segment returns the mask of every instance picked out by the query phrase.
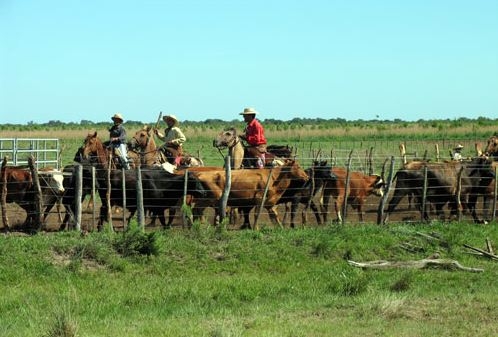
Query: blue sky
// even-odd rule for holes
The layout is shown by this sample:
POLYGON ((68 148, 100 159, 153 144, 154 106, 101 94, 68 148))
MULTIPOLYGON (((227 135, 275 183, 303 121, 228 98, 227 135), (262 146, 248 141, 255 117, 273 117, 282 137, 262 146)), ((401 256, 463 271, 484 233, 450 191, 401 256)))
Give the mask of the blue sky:
POLYGON ((242 1, 191 1, 187 0, 143 1, 0 0, 0 107, 1 123, 41 123, 50 121, 77 122, 82 120, 107 121, 115 112, 121 112, 126 119, 146 122, 155 121, 159 112, 176 114, 182 120, 237 119, 244 107, 255 106, 261 119, 324 118, 403 120, 498 117, 498 0, 455 0, 369 1, 365 0, 283 1, 260 0, 242 1))

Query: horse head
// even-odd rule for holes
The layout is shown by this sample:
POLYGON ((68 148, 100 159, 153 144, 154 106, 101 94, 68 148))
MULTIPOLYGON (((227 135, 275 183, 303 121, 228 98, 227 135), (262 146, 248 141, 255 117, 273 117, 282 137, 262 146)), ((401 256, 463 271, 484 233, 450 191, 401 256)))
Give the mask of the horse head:
POLYGON ((131 150, 135 150, 142 151, 142 152, 148 149, 154 140, 154 139, 151 134, 152 127, 146 125, 140 130, 138 130, 130 141, 129 146, 131 150))
POLYGON ((240 139, 237 134, 237 132, 235 128, 228 128, 219 133, 215 139, 213 141, 213 146, 218 148, 222 148, 226 147, 230 148, 235 146, 240 140, 240 139))
POLYGON ((498 157, 498 135, 496 134, 495 134, 488 139, 486 149, 485 148, 484 153, 486 156, 493 157, 496 161, 496 157, 498 157))

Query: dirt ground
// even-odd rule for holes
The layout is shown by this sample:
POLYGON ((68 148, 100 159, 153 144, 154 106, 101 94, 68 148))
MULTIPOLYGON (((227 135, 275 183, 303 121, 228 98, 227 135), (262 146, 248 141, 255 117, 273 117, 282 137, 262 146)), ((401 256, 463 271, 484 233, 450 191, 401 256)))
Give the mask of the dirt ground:
MULTIPOLYGON (((404 198, 398 206, 397 211, 389 216, 389 223, 410 222, 420 222, 420 214, 414 207, 410 207, 408 203, 408 199, 404 198)), ((96 230, 99 213, 100 204, 96 203, 95 212, 86 200, 83 204, 83 209, 81 229, 88 231, 96 230)), ((7 214, 11 231, 22 231, 22 224, 26 217, 26 212, 16 204, 7 204, 7 214)), ((377 223, 377 212, 381 198, 374 196, 368 197, 364 206, 364 223, 377 223)), ((58 231, 65 214, 64 206, 61 206, 61 211, 59 216, 55 207, 48 216, 44 229, 49 232, 58 231)), ((305 221, 302 220, 302 212, 305 205, 300 205, 296 220, 297 227, 303 226, 316 226, 317 222, 313 213, 310 208, 305 214, 305 221)), ((119 208, 114 208, 112 220, 113 226, 117 231, 124 229, 123 210, 119 208)), ((357 212, 348 206, 345 223, 350 224, 355 224, 359 223, 357 212)), ((180 229, 187 226, 184 222, 181 211, 178 208, 172 227, 180 229)), ((267 211, 264 209, 258 221, 260 227, 270 226, 274 226, 270 221, 267 211)), ((285 227, 289 227, 290 220, 289 216, 285 216, 285 209, 284 205, 279 205, 277 209, 280 218, 283 222, 285 227)), ((206 225, 213 224, 214 214, 214 210, 208 209, 204 212, 205 218, 204 222, 206 225)), ((329 204, 328 215, 328 223, 333 222, 336 218, 333 201, 329 204)), ((242 224, 242 220, 240 217, 236 223, 230 223, 229 229, 239 229, 242 224)), ((158 230, 162 228, 158 220, 154 226, 146 226, 150 230, 158 230)), ((467 221, 473 221, 469 214, 464 214, 462 220, 467 221)), ((478 214, 482 215, 481 203, 478 203, 478 214)), ((6 229, 2 220, 0 222, 0 231, 6 229)), ((250 221, 254 222, 254 211, 252 211, 250 221)), ((151 219, 146 216, 145 223, 148 225, 151 219)), ((436 219, 436 215, 431 213, 431 219, 436 219)), ((450 211, 446 210, 447 219, 450 211)), ((125 215, 129 215, 126 210, 125 215)))

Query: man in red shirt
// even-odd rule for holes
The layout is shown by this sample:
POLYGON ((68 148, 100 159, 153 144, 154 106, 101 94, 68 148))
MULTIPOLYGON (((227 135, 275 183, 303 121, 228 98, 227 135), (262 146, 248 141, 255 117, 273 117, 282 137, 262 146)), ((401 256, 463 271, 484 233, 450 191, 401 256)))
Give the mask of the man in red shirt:
POLYGON ((257 111, 253 108, 245 108, 243 112, 239 114, 244 116, 244 120, 247 124, 243 135, 240 136, 240 138, 246 141, 249 145, 247 148, 248 155, 255 160, 257 168, 263 168, 265 164, 265 157, 267 141, 264 135, 264 129, 260 122, 256 118, 257 111))

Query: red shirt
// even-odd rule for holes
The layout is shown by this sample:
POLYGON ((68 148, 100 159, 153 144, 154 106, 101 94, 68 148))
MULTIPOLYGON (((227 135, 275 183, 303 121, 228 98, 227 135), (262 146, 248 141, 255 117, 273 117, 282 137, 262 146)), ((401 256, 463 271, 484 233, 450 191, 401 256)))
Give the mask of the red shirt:
POLYGON ((245 129, 245 134, 247 142, 252 146, 255 146, 267 143, 266 139, 264 135, 264 129, 257 119, 253 119, 252 121, 248 123, 245 129))

